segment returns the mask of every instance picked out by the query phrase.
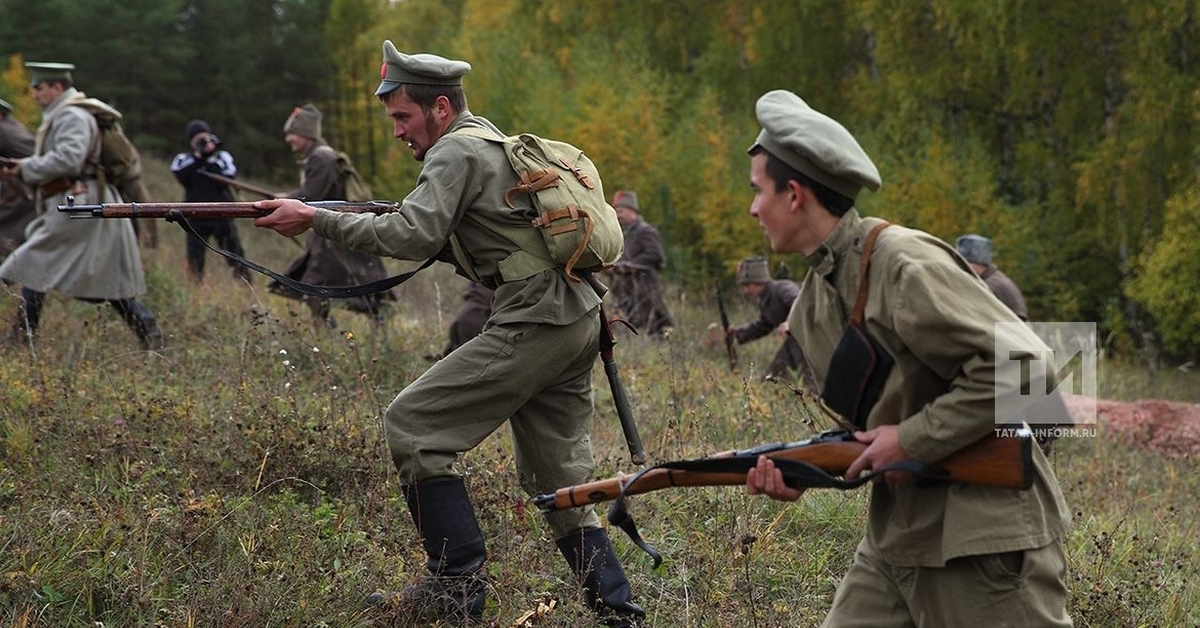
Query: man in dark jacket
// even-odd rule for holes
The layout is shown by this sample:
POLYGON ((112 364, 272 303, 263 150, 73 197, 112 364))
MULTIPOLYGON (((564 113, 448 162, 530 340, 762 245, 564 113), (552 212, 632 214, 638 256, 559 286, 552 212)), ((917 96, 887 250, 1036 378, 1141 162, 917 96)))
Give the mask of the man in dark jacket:
MULTIPOLYGON (((32 189, 15 178, 11 180, 0 180, 0 259, 4 258, 25 239, 25 228, 35 215, 32 189)), ((0 157, 9 158, 21 158, 30 156, 34 153, 35 138, 28 128, 12 116, 12 105, 0 98, 0 157)))
POLYGON ((807 367, 799 344, 795 338, 787 333, 787 317, 799 292, 799 287, 795 282, 785 279, 772 279, 769 274, 767 260, 760 256, 743 259, 738 265, 736 280, 744 295, 755 302, 760 312, 759 318, 753 322, 730 327, 727 331, 740 345, 776 332, 785 340, 766 369, 766 377, 773 379, 791 379, 791 371, 798 371, 803 375, 804 383, 811 391, 818 392, 807 367))
MULTIPOLYGON (((341 164, 342 156, 324 140, 321 130, 322 113, 311 103, 294 109, 284 125, 285 140, 294 152, 301 155, 301 185, 283 196, 308 200, 369 200, 365 199, 347 199, 345 173, 348 164, 341 164)), ((291 279, 318 286, 342 286, 359 285, 387 278, 387 273, 379 256, 353 250, 341 243, 310 232, 307 238, 305 252, 293 261, 284 274, 291 279)), ((343 300, 346 309, 366 314, 377 324, 386 320, 386 307, 395 297, 391 290, 343 300)), ((272 291, 284 296, 305 300, 315 319, 334 329, 336 323, 330 312, 330 299, 301 295, 278 283, 270 285, 272 291)))
MULTIPOLYGON (((221 147, 221 142, 204 120, 194 119, 185 126, 185 133, 190 149, 177 154, 173 159, 170 167, 173 174, 185 190, 184 202, 230 202, 234 200, 228 185, 210 177, 206 172, 233 179, 237 174, 237 168, 232 155, 221 147)), ((206 218, 188 220, 193 230, 205 239, 214 238, 220 247, 240 257, 245 255, 233 219, 227 218, 206 218)), ((193 280, 198 283, 203 279, 207 248, 202 240, 190 236, 187 240, 186 256, 189 271, 193 280)), ((250 281, 248 268, 230 259, 228 263, 237 279, 250 281)))
POLYGON ((665 268, 666 260, 658 230, 640 217, 637 195, 632 191, 618 191, 613 201, 624 235, 624 252, 612 269, 618 278, 613 287, 614 300, 625 319, 642 333, 656 339, 664 338, 673 323, 663 299, 659 273, 665 268))
POLYGON ((992 244, 990 239, 974 234, 965 234, 956 239, 956 249, 967 261, 973 270, 986 284, 995 296, 1023 321, 1028 321, 1028 312, 1023 296, 1017 285, 992 262, 992 244))

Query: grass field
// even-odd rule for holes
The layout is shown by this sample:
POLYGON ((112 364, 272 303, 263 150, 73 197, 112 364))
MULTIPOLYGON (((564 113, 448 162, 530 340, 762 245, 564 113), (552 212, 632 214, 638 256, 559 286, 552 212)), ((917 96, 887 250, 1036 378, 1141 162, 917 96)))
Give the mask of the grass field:
MULTIPOLYGON (((198 288, 185 280, 182 232, 160 224, 160 246, 145 252, 150 305, 167 333, 169 345, 162 353, 137 352, 135 337, 105 308, 49 297, 36 352, 8 348, 0 365, 0 625, 23 627, 344 626, 409 625, 404 618, 379 619, 361 605, 375 587, 399 587, 421 573, 424 563, 382 436, 381 414, 398 390, 421 373, 441 346, 464 283, 439 265, 402 287, 395 313, 381 330, 357 314, 338 312, 340 330, 316 329, 300 304, 269 294, 259 276, 249 286, 235 281, 219 260, 210 257, 208 279, 198 288)), ((618 531, 612 533, 651 626, 817 626, 862 532, 867 492, 810 491, 798 505, 748 497, 738 488, 693 488, 644 494, 631 501, 643 535, 667 556, 659 570, 618 531)), ((1098 438, 1061 441, 1053 460, 1075 518, 1067 543, 1074 624, 1087 627, 1200 626, 1200 532, 1196 460, 1171 460, 1135 450, 1100 431, 1098 438)), ((827 427, 788 386, 759 382, 757 375, 776 347, 768 340, 742 347, 740 374, 729 374, 723 355, 707 352, 698 340, 716 312, 711 295, 671 291, 678 328, 667 342, 623 338, 616 351, 652 463, 778 440, 795 440, 827 427)), ((491 594, 487 615, 493 626, 506 627, 541 601, 554 600, 556 608, 529 626, 594 626, 543 523, 516 483, 507 433, 500 432, 460 462, 489 541, 491 594)), ((1177 372, 1152 376, 1105 362, 1101 395, 1124 398, 1151 396, 1196 401, 1195 377, 1177 372)), ((598 478, 632 470, 602 372, 596 372, 595 448, 598 478)), ((299 249, 284 239, 246 224, 241 229, 251 258, 280 270, 299 249)), ((734 320, 752 316, 749 303, 733 303, 734 320)), ((3 294, 0 315, 15 310, 15 295, 3 294)), ((413 267, 390 260, 392 271, 413 267)))

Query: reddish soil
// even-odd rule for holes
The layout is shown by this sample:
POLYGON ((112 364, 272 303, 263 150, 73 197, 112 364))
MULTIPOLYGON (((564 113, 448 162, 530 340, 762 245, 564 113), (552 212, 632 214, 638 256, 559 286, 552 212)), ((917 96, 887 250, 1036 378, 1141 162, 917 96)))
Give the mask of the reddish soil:
MULTIPOLYGON (((1171 457, 1187 457, 1200 458, 1200 404, 1159 400, 1143 400, 1128 402, 1105 400, 1096 400, 1096 409, 1100 427, 1107 433, 1112 434, 1137 446, 1171 457)), ((1075 413, 1083 403, 1082 398, 1070 398, 1066 400, 1069 408, 1075 413)))

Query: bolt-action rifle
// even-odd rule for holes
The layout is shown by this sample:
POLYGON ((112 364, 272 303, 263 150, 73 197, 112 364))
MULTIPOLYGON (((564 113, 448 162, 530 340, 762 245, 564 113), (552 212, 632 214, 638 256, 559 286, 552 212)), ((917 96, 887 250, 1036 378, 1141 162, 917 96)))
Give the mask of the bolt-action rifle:
MULTIPOLYGON (((258 208, 251 202, 130 203, 74 204, 74 197, 68 196, 66 204, 57 206, 58 211, 71 214, 71 218, 161 218, 171 220, 185 220, 215 218, 256 218, 269 214, 273 210, 258 208)), ((310 206, 338 211, 358 213, 368 212, 378 214, 393 212, 398 208, 398 204, 390 201, 373 200, 369 201, 303 201, 310 206)))
POLYGON ((719 281, 714 281, 716 295, 720 318, 721 330, 727 353, 730 372, 736 372, 737 366, 737 353, 735 344, 735 340, 729 331, 730 324, 721 290, 719 281))
POLYGON ((703 458, 663 463, 633 474, 560 488, 553 493, 536 495, 532 502, 545 513, 614 500, 607 519, 627 533, 633 541, 654 558, 656 568, 662 556, 642 540, 627 510, 625 497, 671 487, 743 485, 749 470, 755 466, 760 455, 766 455, 774 461, 788 485, 794 488, 835 488, 846 490, 857 487, 884 473, 902 471, 916 474, 918 481, 955 482, 1011 489, 1028 489, 1033 482, 1032 437, 1028 430, 1016 430, 1016 436, 990 435, 952 454, 934 465, 907 461, 872 470, 852 480, 840 478, 866 447, 847 430, 831 430, 802 441, 790 443, 771 443, 740 451, 727 451, 703 458))
MULTIPOLYGON (((66 205, 57 205, 58 211, 68 213, 74 218, 162 218, 179 224, 190 236, 194 237, 215 253, 258 272, 301 294, 326 298, 352 298, 386 290, 402 283, 436 261, 436 257, 429 258, 419 268, 387 278, 353 286, 317 286, 299 281, 273 271, 232 252, 213 246, 190 225, 190 220, 213 218, 255 218, 267 215, 273 210, 256 207, 254 202, 136 203, 75 204, 73 196, 68 196, 66 205)), ((399 203, 378 200, 366 201, 302 201, 311 206, 345 212, 384 214, 398 211, 399 203)))

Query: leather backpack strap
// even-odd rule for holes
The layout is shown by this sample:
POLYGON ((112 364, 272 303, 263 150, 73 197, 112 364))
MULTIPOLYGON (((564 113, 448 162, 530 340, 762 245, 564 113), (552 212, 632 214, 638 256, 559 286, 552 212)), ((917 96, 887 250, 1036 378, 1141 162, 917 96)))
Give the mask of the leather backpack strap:
POLYGON ((868 234, 863 247, 861 263, 860 280, 855 304, 850 321, 855 324, 861 324, 864 316, 868 293, 869 264, 871 255, 876 241, 881 231, 892 225, 887 222, 883 222, 872 229, 868 234))

